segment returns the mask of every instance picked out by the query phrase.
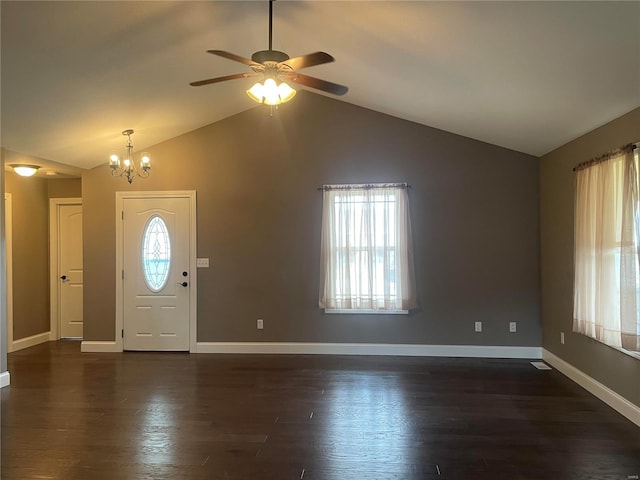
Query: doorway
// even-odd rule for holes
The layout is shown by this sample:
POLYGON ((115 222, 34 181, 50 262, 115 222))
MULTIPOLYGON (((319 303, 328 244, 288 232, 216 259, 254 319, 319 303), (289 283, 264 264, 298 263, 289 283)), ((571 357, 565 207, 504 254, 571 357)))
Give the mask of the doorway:
POLYGON ((197 292, 195 263, 196 255, 195 192, 116 192, 117 220, 117 243, 116 248, 118 277, 116 292, 116 338, 120 337, 123 350, 152 351, 195 351, 196 299, 197 292))

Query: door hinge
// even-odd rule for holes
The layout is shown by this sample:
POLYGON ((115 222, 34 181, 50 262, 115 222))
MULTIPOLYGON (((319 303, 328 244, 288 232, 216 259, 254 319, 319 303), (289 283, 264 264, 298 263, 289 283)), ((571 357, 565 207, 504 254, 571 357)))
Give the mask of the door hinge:
POLYGON ((124 270, 122 270, 121 275, 123 281, 125 277, 124 273, 124 270))
POLYGON ((124 220, 124 211, 121 211, 121 219, 124 220))
POLYGON ((121 337, 124 338, 124 329, 122 329, 121 332, 121 337))

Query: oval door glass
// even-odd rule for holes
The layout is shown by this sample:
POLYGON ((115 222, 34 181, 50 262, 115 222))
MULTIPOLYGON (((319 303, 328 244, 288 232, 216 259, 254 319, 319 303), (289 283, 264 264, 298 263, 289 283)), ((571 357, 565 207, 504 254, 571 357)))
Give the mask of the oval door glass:
POLYGON ((171 249, 169 235, 166 224, 160 216, 154 215, 148 221, 143 232, 142 251, 142 263, 145 282, 149 289, 155 292, 162 290, 168 281, 171 262, 171 249))

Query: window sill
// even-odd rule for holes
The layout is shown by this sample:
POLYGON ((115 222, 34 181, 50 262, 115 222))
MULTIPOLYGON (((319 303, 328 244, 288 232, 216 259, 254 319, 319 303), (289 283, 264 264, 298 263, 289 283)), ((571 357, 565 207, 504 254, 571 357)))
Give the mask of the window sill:
POLYGON ((624 349, 624 348, 611 345, 608 344, 596 338, 585 335, 588 339, 599 343, 615 350, 619 352, 634 358, 638 360, 640 360, 640 352, 636 352, 624 349))
POLYGON ((624 349, 625 348, 617 347, 611 347, 618 351, 634 358, 638 360, 640 360, 640 353, 624 349))
POLYGON ((381 310, 359 309, 325 309, 324 312, 328 314, 372 314, 401 315, 405 315, 409 314, 409 310, 381 310))

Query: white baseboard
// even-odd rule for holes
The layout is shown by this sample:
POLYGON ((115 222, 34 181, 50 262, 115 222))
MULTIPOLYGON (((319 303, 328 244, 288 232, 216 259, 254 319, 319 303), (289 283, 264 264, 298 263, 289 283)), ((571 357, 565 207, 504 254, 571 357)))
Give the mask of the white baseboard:
POLYGON ((102 353, 117 353, 122 352, 122 348, 114 341, 82 341, 81 346, 81 352, 102 353))
POLYGON ((462 357, 489 358, 515 358, 538 359, 542 358, 541 347, 495 346, 436 345, 390 344, 327 343, 289 343, 267 342, 198 342, 196 353, 258 354, 320 354, 353 355, 413 356, 462 357))
POLYGON ((50 332, 49 331, 34 335, 13 341, 11 345, 11 352, 20 350, 37 345, 51 341, 50 340, 50 332))
POLYGON ((10 385, 10 375, 8 371, 5 372, 1 373, 0 374, 0 388, 3 388, 10 385))
POLYGON ((542 353, 542 359, 548 363, 592 394, 637 425, 640 426, 640 407, 630 402, 625 398, 615 392, 570 364, 543 348, 542 353))

